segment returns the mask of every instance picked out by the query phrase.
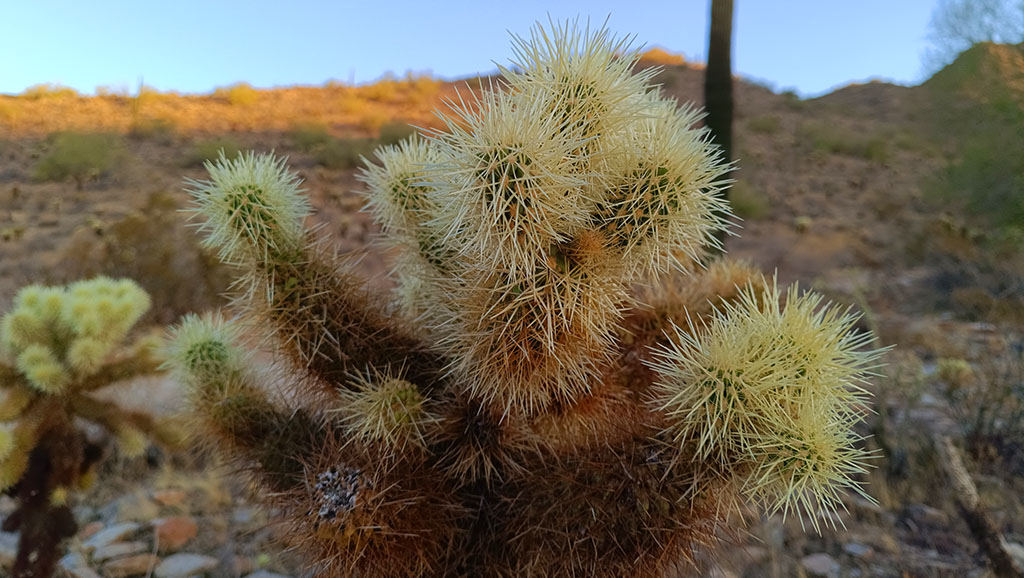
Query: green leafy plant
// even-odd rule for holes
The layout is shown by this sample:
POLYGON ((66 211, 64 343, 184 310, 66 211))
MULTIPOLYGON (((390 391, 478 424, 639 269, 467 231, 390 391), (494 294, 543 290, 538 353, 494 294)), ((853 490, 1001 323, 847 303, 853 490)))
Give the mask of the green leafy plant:
POLYGON ((796 287, 785 289, 742 264, 722 260, 701 268, 729 213, 720 193, 727 169, 693 111, 661 96, 651 80, 657 69, 632 73, 638 54, 604 29, 591 31, 567 23, 515 41, 516 62, 501 70, 507 90, 485 90, 476 100, 453 103, 441 129, 379 149, 360 177, 367 185, 367 202, 398 256, 391 302, 372 292, 304 221, 311 211, 297 178, 279 159, 254 155, 208 164, 209 181, 188 181, 206 243, 242 271, 236 306, 249 329, 278 353, 279 368, 256 369, 239 344, 244 325, 190 316, 174 333, 168 356, 189 391, 197 430, 245 471, 288 528, 287 533, 325 575, 372 577, 452 576, 655 577, 712 546, 745 500, 800 516, 815 526, 840 507, 842 490, 857 490, 867 457, 853 428, 867 410, 864 383, 881 352, 867 349, 871 336, 853 331, 856 316, 796 287))
POLYGON ((102 456, 102 447, 88 437, 75 420, 84 420, 101 426, 116 439, 123 455, 139 455, 145 450, 148 436, 169 442, 175 434, 146 414, 123 410, 114 403, 94 397, 94 393, 124 379, 156 371, 159 364, 154 353, 155 338, 144 337, 127 346, 122 343, 136 321, 149 307, 149 297, 133 281, 98 278, 61 287, 27 286, 19 292, 10 311, 0 321, 0 489, 17 500, 16 510, 4 520, 3 531, 20 531, 20 542, 11 575, 19 578, 52 576, 63 540, 75 534, 76 526, 68 501, 70 492, 92 484, 95 465, 102 456))

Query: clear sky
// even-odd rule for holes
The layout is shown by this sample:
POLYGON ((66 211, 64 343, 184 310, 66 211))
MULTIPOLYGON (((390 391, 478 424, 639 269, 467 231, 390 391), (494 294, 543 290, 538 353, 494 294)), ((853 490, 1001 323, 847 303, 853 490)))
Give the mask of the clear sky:
MULTIPOLYGON (((526 36, 535 20, 588 18, 599 25, 610 15, 609 27, 619 35, 635 34, 637 43, 683 53, 688 60, 705 60, 709 0, 464 0, 445 2, 438 0, 244 0, 0 0, 0 93, 17 93, 37 83, 59 83, 87 93, 102 85, 134 91, 140 79, 156 89, 198 93, 243 80, 259 87, 299 84, 321 84, 329 79, 360 83, 376 79, 386 72, 429 72, 447 79, 490 71, 511 57, 508 32, 526 36)), ((738 74, 807 96, 821 94, 835 87, 874 77, 907 84, 922 81, 921 57, 934 0, 735 0, 734 69, 738 74)))

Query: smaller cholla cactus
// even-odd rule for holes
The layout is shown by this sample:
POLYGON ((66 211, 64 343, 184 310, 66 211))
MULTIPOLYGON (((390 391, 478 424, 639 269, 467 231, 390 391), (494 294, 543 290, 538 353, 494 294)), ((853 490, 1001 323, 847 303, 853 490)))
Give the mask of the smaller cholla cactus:
POLYGON ((842 506, 841 491, 858 491, 867 456, 853 427, 867 411, 865 382, 881 351, 867 349, 872 337, 854 331, 855 316, 795 287, 784 290, 745 264, 706 258, 727 226, 728 206, 720 195, 727 169, 695 112, 660 94, 649 70, 633 73, 638 54, 604 29, 593 31, 570 23, 514 41, 518 60, 502 71, 503 83, 440 114, 445 127, 379 150, 361 174, 370 206, 396 256, 392 299, 370 290, 304 221, 311 209, 282 160, 254 155, 209 164, 210 180, 189 182, 207 244, 244 272, 236 305, 252 336, 275 352, 276 366, 257 371, 244 361, 239 334, 221 321, 190 318, 175 332, 171 360, 190 390, 197 427, 244 470, 322 575, 367 578, 656 578, 670 574, 735 527, 744 502, 810 519, 812 526, 842 506))
POLYGON ((22 532, 13 572, 15 578, 51 576, 62 540, 73 535, 76 526, 67 503, 69 491, 89 486, 94 476, 94 467, 102 455, 101 446, 86 436, 74 422, 78 418, 103 426, 117 441, 123 455, 140 455, 145 449, 150 435, 167 442, 174 433, 155 422, 149 415, 125 410, 91 395, 96 391, 133 376, 155 372, 160 364, 153 353, 154 337, 144 337, 125 347, 124 340, 137 321, 150 308, 150 297, 132 281, 98 278, 60 287, 26 286, 16 296, 12 308, 0 321, 0 489, 18 500, 18 509, 4 521, 4 530, 22 532))

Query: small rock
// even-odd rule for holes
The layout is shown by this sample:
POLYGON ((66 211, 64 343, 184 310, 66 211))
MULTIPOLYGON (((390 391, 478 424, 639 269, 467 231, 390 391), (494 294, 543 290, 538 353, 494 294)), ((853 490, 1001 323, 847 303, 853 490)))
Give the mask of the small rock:
POLYGON ((747 564, 759 564, 769 557, 769 552, 765 547, 753 545, 748 545, 742 547, 742 556, 740 559, 747 564))
POLYGON ((124 523, 103 529, 97 532, 84 542, 83 547, 90 550, 101 548, 110 544, 121 541, 139 530, 139 524, 133 523, 124 523))
POLYGON ((160 559, 156 555, 149 553, 144 554, 138 554, 110 561, 102 566, 103 574, 109 578, 127 578, 132 576, 147 575, 156 565, 160 563, 160 559))
POLYGON ((86 566, 82 567, 78 567, 66 569, 63 571, 71 578, 103 578, 92 569, 86 566))
POLYGON ((873 553, 873 551, 871 547, 862 544, 850 542, 844 545, 843 548, 844 552, 854 557, 862 559, 870 557, 873 553))
POLYGON ((96 549, 92 556, 94 562, 101 563, 107 560, 124 557, 130 555, 146 552, 149 548, 146 543, 137 541, 131 542, 116 542, 96 549))
POLYGON ((81 539, 86 540, 91 537, 104 528, 104 523, 97 521, 88 524, 83 527, 78 533, 78 537, 81 539))
POLYGON ((123 496, 104 506, 99 512, 100 516, 109 522, 142 521, 159 517, 160 506, 141 491, 136 493, 123 496))
POLYGON ((1015 559, 1019 566, 1024 567, 1024 545, 1018 543, 1008 542, 1005 547, 1010 556, 1015 559))
POLYGON ((8 568, 12 566, 16 558, 18 539, 18 534, 4 532, 0 532, 0 568, 8 568))
POLYGON ((943 527, 948 526, 950 521, 948 514, 941 510, 922 504, 911 504, 906 507, 905 511, 905 515, 916 523, 930 526, 943 527))
POLYGON ((243 576, 253 572, 256 568, 256 565, 252 559, 245 556, 235 555, 231 558, 229 567, 231 568, 232 574, 234 576, 243 576))
POLYGON ((182 516, 174 516, 153 521, 158 548, 162 551, 172 552, 178 550, 197 535, 198 527, 193 518, 182 516))
POLYGON ((246 578, 290 578, 289 576, 273 573, 263 570, 258 571, 247 575, 246 578))
POLYGON ((241 525, 245 525, 251 523, 255 517, 255 513, 251 507, 238 507, 232 513, 232 520, 234 524, 241 525))
POLYGON ((157 578, 184 578, 198 574, 202 574, 216 568, 219 564, 219 560, 212 557, 187 553, 178 553, 170 556, 164 559, 156 568, 154 573, 157 578))
POLYGON ((158 503, 167 507, 175 507, 180 506, 185 502, 186 494, 182 489, 165 489, 154 492, 153 499, 158 503))
POLYGON ((82 523, 91 521, 95 521, 98 516, 96 509, 86 504, 78 504, 73 509, 75 519, 82 523))
POLYGON ((63 569, 70 570, 76 568, 87 567, 87 562, 85 558, 81 553, 73 552, 66 555, 59 560, 58 563, 63 569))
POLYGON ((824 578, 839 578, 840 566, 836 560, 827 554, 821 553, 817 553, 804 557, 801 561, 801 565, 809 576, 824 578))
POLYGON ((0 517, 6 517, 10 515, 17 509, 17 505, 15 501, 8 496, 4 495, 0 495, 0 517))

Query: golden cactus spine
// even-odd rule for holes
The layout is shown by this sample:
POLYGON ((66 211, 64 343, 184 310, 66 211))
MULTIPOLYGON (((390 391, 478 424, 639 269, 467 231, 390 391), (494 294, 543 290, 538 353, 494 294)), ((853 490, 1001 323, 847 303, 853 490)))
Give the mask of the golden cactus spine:
POLYGON ((795 288, 783 290, 745 265, 721 260, 704 269, 699 263, 727 225, 728 206, 720 198, 726 169, 694 112, 666 98, 650 83, 653 71, 632 72, 638 54, 609 32, 569 23, 535 28, 528 39, 515 40, 516 62, 502 70, 502 86, 452 102, 442 128, 379 151, 362 173, 368 204, 397 253, 393 300, 372 294, 316 234, 302 228, 309 207, 282 160, 254 155, 209 164, 211 180, 189 183, 208 243, 246 271, 235 307, 251 323, 233 331, 221 322, 191 319, 176 332, 174 363, 191 393, 202 430, 251 477, 325 575, 373 577, 478 576, 656 576, 715 543, 744 499, 811 519, 840 505, 840 490, 854 488, 866 457, 852 429, 867 403, 864 382, 880 352, 865 350, 869 337, 853 332, 854 316, 795 288), (268 335, 279 362, 259 372, 240 362, 241 334, 268 335))

